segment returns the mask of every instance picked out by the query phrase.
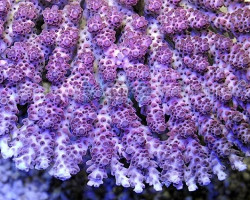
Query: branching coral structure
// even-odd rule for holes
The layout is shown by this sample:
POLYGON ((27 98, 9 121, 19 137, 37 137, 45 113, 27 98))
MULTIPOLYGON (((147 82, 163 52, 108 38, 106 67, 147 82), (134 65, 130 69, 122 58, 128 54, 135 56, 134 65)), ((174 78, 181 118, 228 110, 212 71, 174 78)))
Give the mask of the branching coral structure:
POLYGON ((196 190, 199 185, 208 185, 213 176, 217 176, 220 181, 226 178, 225 168, 229 167, 241 171, 247 168, 242 159, 250 154, 250 42, 249 38, 250 22, 250 4, 240 0, 92 0, 81 1, 77 0, 1 0, 0 6, 0 149, 3 159, 11 158, 17 168, 26 171, 48 169, 50 175, 65 180, 78 173, 82 164, 87 165, 88 186, 99 187, 104 179, 114 175, 117 185, 132 187, 136 193, 142 192, 147 183, 157 191, 172 184, 178 189, 182 189, 185 183, 190 191, 196 190))

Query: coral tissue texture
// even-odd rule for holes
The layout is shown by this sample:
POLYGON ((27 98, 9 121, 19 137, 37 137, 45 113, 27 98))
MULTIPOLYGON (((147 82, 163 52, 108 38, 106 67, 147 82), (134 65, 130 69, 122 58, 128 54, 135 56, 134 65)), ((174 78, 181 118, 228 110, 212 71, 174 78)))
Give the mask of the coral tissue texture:
POLYGON ((132 187, 136 193, 142 192, 146 185, 151 185, 158 191, 171 184, 180 190, 185 183, 190 191, 196 190, 199 185, 208 185, 213 176, 217 176, 220 181, 226 178, 226 166, 240 171, 246 168, 242 158, 250 155, 250 129, 249 125, 250 109, 250 42, 249 38, 250 22, 250 5, 242 0, 107 0, 71 0, 0 0, 0 149, 2 158, 11 158, 17 168, 26 171, 30 169, 48 169, 49 174, 64 181, 80 171, 80 166, 86 166, 88 175, 88 186, 99 187, 104 179, 114 175, 117 185, 132 187))

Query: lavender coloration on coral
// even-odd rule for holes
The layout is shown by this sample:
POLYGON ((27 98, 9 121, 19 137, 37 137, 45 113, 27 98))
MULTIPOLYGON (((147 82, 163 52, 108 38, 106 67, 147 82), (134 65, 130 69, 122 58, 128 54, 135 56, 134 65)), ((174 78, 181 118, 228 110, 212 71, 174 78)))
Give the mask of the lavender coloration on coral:
POLYGON ((48 169, 50 175, 65 180, 78 173, 82 164, 87 166, 88 186, 100 187, 106 177, 115 176, 117 186, 132 187, 136 193, 142 192, 147 183, 157 191, 172 184, 178 189, 182 189, 185 183, 191 192, 199 186, 209 184, 214 174, 222 181, 226 178, 225 167, 229 166, 240 171, 246 168, 243 158, 250 155, 250 71, 249 4, 242 1, 216 0, 147 0, 143 1, 131 0, 76 0, 72 1, 34 0, 2 0, 0 5, 0 151, 3 158, 11 158, 17 168, 26 171, 48 169))
POLYGON ((38 172, 34 171, 31 171, 27 173, 19 171, 10 160, 5 160, 2 158, 0 158, 0 165, 1 163, 0 172, 1 173, 0 184, 1 188, 0 193, 0 199, 12 200, 13 199, 24 199, 28 200, 37 199, 43 200, 52 199, 49 193, 49 186, 50 180, 51 178, 45 175, 42 176, 44 177, 39 177, 38 172))

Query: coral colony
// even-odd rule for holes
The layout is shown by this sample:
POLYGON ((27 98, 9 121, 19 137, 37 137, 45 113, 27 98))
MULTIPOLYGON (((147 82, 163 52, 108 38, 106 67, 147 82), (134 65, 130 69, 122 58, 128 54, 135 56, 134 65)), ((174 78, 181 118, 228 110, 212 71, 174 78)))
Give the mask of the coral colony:
POLYGON ((246 168, 242 158, 250 155, 250 127, 249 123, 250 111, 250 42, 249 38, 250 22, 250 5, 242 0, 89 0, 84 1, 76 0, 0 0, 0 150, 3 158, 11 158, 18 169, 28 171, 29 169, 48 170, 50 175, 65 181, 80 171, 80 165, 86 166, 88 175, 88 186, 99 187, 107 177, 114 176, 118 185, 134 188, 134 192, 141 193, 147 184, 159 192, 165 186, 173 185, 180 190, 185 183, 190 191, 196 190, 199 185, 208 185, 214 175, 220 180, 226 179, 225 165, 240 171, 246 168))

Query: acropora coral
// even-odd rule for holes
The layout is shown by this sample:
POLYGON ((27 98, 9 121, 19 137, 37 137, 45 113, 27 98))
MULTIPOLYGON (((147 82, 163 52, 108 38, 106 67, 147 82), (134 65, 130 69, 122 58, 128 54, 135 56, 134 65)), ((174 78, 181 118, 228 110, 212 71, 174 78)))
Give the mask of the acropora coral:
POLYGON ((50 175, 65 180, 78 173, 82 164, 87 166, 88 186, 99 187, 110 174, 115 177, 117 185, 134 188, 137 193, 143 192, 146 183, 158 191, 172 183, 177 189, 182 189, 185 183, 190 191, 197 190, 197 185, 207 185, 215 174, 220 181, 226 178, 226 166, 241 171, 247 168, 242 159, 250 154, 250 42, 249 38, 250 24, 250 4, 241 0, 87 0, 0 0, 0 151, 3 158, 11 158, 17 168, 26 171, 48 169, 50 175))

